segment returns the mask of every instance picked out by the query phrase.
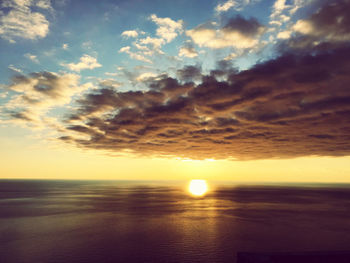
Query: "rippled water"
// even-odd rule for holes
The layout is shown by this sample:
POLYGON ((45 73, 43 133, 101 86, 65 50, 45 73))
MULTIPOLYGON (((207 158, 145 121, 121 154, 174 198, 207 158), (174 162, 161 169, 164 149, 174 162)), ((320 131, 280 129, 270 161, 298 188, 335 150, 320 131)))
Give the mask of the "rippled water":
POLYGON ((182 184, 165 184, 134 182, 48 181, 11 181, 1 180, 0 188, 0 262, 87 262, 235 262, 237 251, 271 252, 286 251, 323 251, 350 250, 350 189, 347 185, 339 186, 232 186, 224 185, 212 186, 212 190, 203 198, 193 198, 184 189, 182 184))

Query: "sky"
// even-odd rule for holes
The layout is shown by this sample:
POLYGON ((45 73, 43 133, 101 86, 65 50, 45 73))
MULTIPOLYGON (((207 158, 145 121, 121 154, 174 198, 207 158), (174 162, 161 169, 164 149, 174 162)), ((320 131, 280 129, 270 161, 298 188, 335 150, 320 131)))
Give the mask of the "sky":
POLYGON ((350 36, 350 1, 302 0, 244 0, 212 1, 203 0, 155 1, 129 0, 125 1, 59 0, 2 0, 0 6, 0 178, 167 180, 203 179, 232 181, 309 182, 350 182, 350 36))

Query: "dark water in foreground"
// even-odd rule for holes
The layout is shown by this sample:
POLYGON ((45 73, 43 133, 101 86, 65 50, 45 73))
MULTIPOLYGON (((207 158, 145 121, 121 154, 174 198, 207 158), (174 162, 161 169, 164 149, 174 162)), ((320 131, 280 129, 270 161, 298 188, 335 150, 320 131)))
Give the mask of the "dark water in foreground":
POLYGON ((184 191, 184 185, 169 186, 156 184, 117 182, 21 181, 12 181, 0 180, 0 263, 13 262, 82 262, 86 263, 123 262, 235 262, 237 251, 272 252, 305 251, 329 251, 350 250, 350 188, 346 186, 301 187, 291 186, 217 186, 204 198, 193 198, 184 191))

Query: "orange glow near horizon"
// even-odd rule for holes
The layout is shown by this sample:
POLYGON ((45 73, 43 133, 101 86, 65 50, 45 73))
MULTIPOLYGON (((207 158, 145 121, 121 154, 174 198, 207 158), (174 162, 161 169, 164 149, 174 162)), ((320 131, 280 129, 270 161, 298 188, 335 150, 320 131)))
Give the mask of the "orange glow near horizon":
POLYGON ((319 157, 315 156, 290 159, 256 160, 245 161, 213 160, 191 160, 156 158, 137 158, 130 156, 117 157, 109 156, 97 151, 90 151, 69 147, 52 147, 44 141, 39 142, 35 145, 25 136, 15 140, 8 135, 12 133, 8 133, 7 138, 3 136, 0 140, 1 147, 0 156, 2 163, 0 167, 0 179, 34 179, 111 180, 180 180, 187 181, 200 176, 200 179, 213 181, 256 182, 322 182, 326 183, 331 182, 335 183, 350 182, 349 176, 350 172, 350 157, 319 157))

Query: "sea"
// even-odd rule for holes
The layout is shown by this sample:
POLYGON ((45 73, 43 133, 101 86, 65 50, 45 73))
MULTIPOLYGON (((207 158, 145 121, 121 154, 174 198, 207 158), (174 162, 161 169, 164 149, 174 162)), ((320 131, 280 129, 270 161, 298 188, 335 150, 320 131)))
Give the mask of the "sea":
POLYGON ((350 251, 350 184, 249 184, 208 182, 210 189, 204 197, 194 197, 186 190, 187 182, 123 181, 4 180, 0 180, 0 263, 61 263, 73 262, 96 263, 121 262, 236 262, 238 252, 275 253, 326 251, 350 251))

